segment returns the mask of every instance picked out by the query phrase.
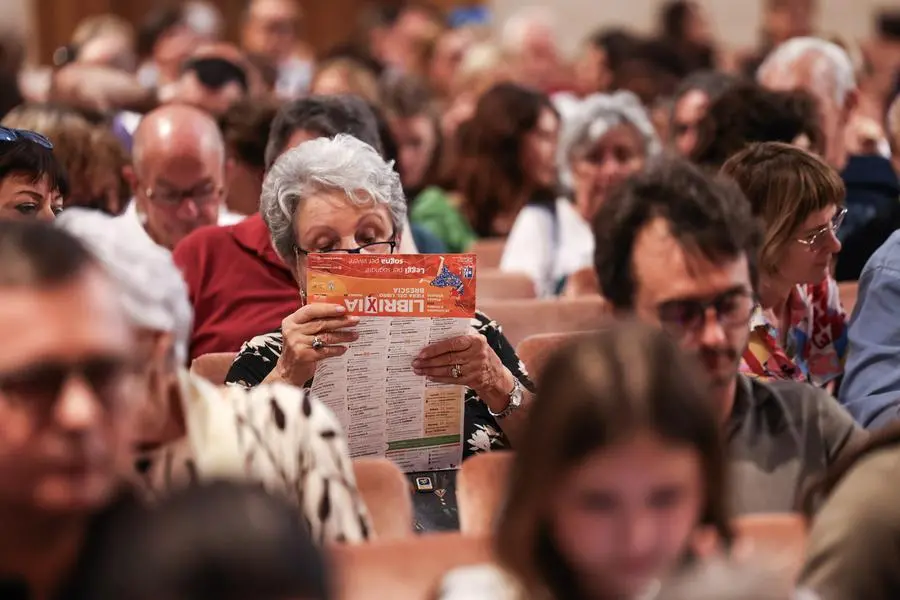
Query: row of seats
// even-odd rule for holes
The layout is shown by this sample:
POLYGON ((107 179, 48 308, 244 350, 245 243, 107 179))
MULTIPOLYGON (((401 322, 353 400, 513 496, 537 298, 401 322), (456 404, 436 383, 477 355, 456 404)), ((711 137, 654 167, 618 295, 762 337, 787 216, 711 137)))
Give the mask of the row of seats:
MULTIPOLYGON (((380 539, 358 546, 337 546, 329 549, 337 578, 337 598, 357 600, 399 598, 414 600, 433 598, 444 575, 455 568, 486 563, 492 560, 491 538, 488 534, 482 535, 461 532, 457 533, 435 533, 399 539, 380 539)), ((737 539, 734 552, 745 558, 779 559, 788 571, 786 575, 795 577, 802 563, 807 527, 805 520, 797 514, 762 514, 737 518, 734 523, 737 539)))

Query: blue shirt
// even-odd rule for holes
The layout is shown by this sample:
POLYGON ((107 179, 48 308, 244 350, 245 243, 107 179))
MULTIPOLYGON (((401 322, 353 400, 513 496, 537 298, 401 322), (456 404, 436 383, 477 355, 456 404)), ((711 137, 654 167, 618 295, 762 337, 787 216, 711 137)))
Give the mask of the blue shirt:
POLYGON ((860 424, 868 428, 878 428, 900 418, 900 231, 892 234, 867 262, 860 276, 857 302, 851 318, 849 332, 849 353, 845 368, 845 377, 840 389, 840 401, 860 424))

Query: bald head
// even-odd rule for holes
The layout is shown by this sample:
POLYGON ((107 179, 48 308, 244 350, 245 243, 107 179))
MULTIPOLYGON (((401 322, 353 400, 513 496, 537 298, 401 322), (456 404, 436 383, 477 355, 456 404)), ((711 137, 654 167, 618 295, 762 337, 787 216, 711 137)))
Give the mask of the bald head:
POLYGON ((186 105, 169 105, 149 113, 141 122, 133 139, 133 171, 127 175, 133 189, 137 209, 151 238, 160 245, 171 249, 184 237, 200 226, 216 224, 225 192, 226 158, 223 140, 216 123, 207 113, 186 105))
POLYGON ((145 162, 163 156, 176 158, 183 157, 191 159, 210 160, 220 168, 224 167, 225 157, 224 143, 217 123, 204 111, 185 105, 168 105, 151 112, 143 118, 135 133, 133 141, 133 164, 139 175, 145 162))

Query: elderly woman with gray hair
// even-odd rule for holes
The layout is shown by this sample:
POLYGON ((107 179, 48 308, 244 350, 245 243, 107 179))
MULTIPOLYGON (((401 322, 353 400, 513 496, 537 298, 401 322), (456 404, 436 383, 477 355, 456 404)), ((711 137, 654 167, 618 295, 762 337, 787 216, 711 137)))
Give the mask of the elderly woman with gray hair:
POLYGON ((502 271, 526 273, 533 279, 539 296, 551 296, 560 292, 568 277, 579 270, 592 267, 594 245, 591 222, 612 188, 642 169, 647 160, 660 152, 660 144, 649 117, 637 96, 629 92, 619 92, 611 95, 598 94, 588 97, 577 107, 570 111, 562 132, 560 150, 561 178, 571 189, 571 195, 555 199, 549 203, 531 204, 520 212, 508 237, 501 263, 502 271))
POLYGON ((192 317, 186 286, 169 253, 145 238, 135 237, 119 221, 98 212, 72 208, 58 218, 57 225, 82 240, 119 285, 121 300, 136 332, 144 367, 131 387, 134 401, 140 403, 140 424, 134 440, 136 449, 133 483, 150 502, 183 485, 218 478, 258 481, 269 492, 283 497, 298 507, 316 541, 360 541, 369 537, 368 515, 357 490, 347 445, 335 416, 307 391, 286 385, 263 386, 251 391, 235 388, 218 388, 184 370, 192 317))
MULTIPOLYGON (((285 382, 301 386, 310 386, 318 361, 345 354, 348 344, 358 338, 354 330, 359 318, 346 315, 342 306, 305 302, 306 258, 311 253, 347 253, 390 254, 397 250, 407 209, 398 175, 372 147, 345 134, 331 139, 324 138, 308 141, 282 155, 270 170, 263 185, 260 208, 271 234, 274 248, 293 271, 300 290, 302 308, 285 318, 279 331, 255 337, 243 346, 225 381, 247 387, 270 382, 285 382)), ((521 405, 525 390, 532 387, 517 356, 494 322, 478 312, 471 333, 426 347, 411 365, 415 372, 437 382, 467 385, 464 422, 465 436, 464 455, 509 446, 499 422, 521 405)))

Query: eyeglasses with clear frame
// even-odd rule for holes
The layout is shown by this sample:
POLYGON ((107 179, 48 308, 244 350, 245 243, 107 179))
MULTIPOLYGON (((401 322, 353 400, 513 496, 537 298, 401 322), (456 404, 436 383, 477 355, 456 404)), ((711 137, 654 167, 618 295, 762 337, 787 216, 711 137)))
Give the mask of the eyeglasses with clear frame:
POLYGON ((802 238, 797 238, 796 241, 805 246, 811 251, 815 252, 823 248, 828 240, 828 235, 836 235, 846 217, 847 211, 847 207, 841 207, 832 218, 831 222, 809 233, 802 238))

